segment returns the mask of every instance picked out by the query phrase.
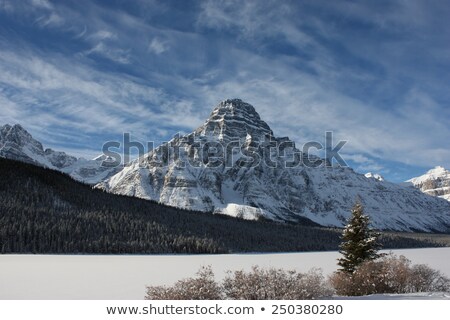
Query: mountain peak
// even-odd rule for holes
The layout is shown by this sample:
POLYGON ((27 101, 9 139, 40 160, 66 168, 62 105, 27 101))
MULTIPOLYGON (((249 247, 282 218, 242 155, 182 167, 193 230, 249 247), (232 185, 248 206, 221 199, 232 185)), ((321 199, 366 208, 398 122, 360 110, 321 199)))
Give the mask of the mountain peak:
POLYGON ((23 132, 27 134, 29 134, 20 124, 16 124, 12 125, 8 124, 6 124, 2 126, 1 125, 0 130, 3 132, 23 132))
MULTIPOLYGON (((20 124, 15 124, 10 128, 15 131, 20 131, 27 132, 20 124)), ((9 126, 8 123, 7 126, 9 126)))
POLYGON ((446 173, 447 170, 443 167, 441 166, 437 166, 432 169, 431 169, 426 173, 433 174, 437 174, 446 173))
POLYGON ((0 145, 4 139, 9 131, 11 130, 11 125, 7 124, 6 124, 2 126, 0 126, 0 145))
POLYGON ((261 120, 259 115, 251 104, 245 102, 240 99, 234 98, 236 99, 228 99, 221 102, 214 108, 209 118, 215 117, 217 115, 226 115, 228 120, 234 117, 245 117, 257 120, 261 120))
POLYGON ((367 178, 371 178, 379 181, 384 181, 384 179, 380 174, 376 173, 369 172, 365 174, 366 179, 367 178))
POLYGON ((424 174, 420 176, 413 178, 410 179, 406 181, 415 185, 424 183, 425 181, 432 180, 440 178, 450 178, 450 171, 446 169, 442 166, 437 166, 429 170, 424 174))
MULTIPOLYGON (((19 124, 12 125, 6 124, 0 127, 0 157, 30 163, 64 172, 69 174, 75 179, 86 183, 95 184, 118 172, 119 168, 103 167, 101 161, 93 161, 82 159, 78 159, 61 151, 55 151, 49 148, 44 149, 41 143, 33 138, 31 134, 19 124)), ((106 156, 104 160, 108 160, 106 156)))
POLYGON ((229 140, 238 139, 246 139, 249 135, 254 139, 261 141, 265 139, 265 137, 273 136, 273 133, 267 123, 262 120, 254 107, 250 104, 245 102, 240 99, 234 98, 236 99, 228 99, 221 102, 214 108, 210 116, 206 121, 204 125, 198 128, 195 132, 201 136, 216 136, 221 140, 225 139, 229 140))
POLYGON ((0 141, 3 141, 3 144, 10 143, 15 144, 19 146, 24 146, 28 144, 32 144, 38 149, 42 149, 42 145, 38 141, 34 140, 30 133, 23 128, 20 124, 14 124, 13 126, 6 124, 0 128, 0 141))
POLYGON ((424 174, 418 177, 413 178, 406 181, 408 183, 413 186, 430 195, 437 196, 450 201, 450 171, 441 166, 436 166, 435 168, 431 169, 424 174))
POLYGON ((1 131, 6 130, 10 130, 11 126, 12 125, 6 124, 2 126, 0 126, 0 129, 1 131))
POLYGON ((232 99, 228 99, 224 100, 221 102, 219 104, 216 108, 220 108, 239 109, 246 109, 246 110, 251 112, 256 113, 255 108, 250 104, 238 98, 234 98, 232 99))

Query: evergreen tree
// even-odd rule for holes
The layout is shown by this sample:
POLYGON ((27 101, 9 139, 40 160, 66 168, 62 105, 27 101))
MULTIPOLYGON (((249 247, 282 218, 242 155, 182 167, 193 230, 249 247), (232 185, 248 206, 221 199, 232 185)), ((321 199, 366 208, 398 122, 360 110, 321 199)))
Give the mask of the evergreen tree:
POLYGON ((351 216, 346 227, 343 229, 342 240, 340 247, 340 253, 344 256, 338 260, 338 264, 341 268, 340 271, 349 273, 353 273, 362 262, 375 259, 379 257, 377 252, 380 246, 378 243, 379 234, 370 228, 370 220, 368 216, 364 214, 363 207, 359 201, 353 207, 351 216))

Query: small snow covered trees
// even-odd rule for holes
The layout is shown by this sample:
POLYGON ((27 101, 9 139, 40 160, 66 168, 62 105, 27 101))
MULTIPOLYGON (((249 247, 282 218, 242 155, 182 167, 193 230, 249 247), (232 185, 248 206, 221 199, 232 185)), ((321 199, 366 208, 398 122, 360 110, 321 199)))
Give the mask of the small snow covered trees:
POLYGON ((360 264, 366 261, 374 260, 380 256, 377 253, 379 246, 377 239, 379 235, 370 228, 370 221, 369 216, 365 215, 361 203, 357 202, 352 209, 352 214, 347 225, 344 229, 342 236, 342 242, 340 246, 340 253, 344 256, 338 260, 338 265, 342 268, 338 271, 353 273, 360 264))

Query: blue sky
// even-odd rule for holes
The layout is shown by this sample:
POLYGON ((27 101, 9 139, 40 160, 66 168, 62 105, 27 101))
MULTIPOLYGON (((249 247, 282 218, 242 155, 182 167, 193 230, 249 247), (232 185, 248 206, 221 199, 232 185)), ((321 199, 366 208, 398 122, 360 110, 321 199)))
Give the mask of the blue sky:
POLYGON ((122 132, 130 132, 138 141, 165 141, 178 132, 189 132, 203 123, 215 104, 227 98, 240 98, 252 104, 272 128, 277 136, 288 136, 299 145, 311 140, 324 141, 324 131, 333 131, 336 138, 350 141, 343 149, 344 157, 355 170, 380 172, 390 181, 402 181, 437 165, 450 166, 450 29, 447 21, 450 14, 450 1, 319 1, 96 1, 0 0, 0 123, 20 123, 47 146, 88 157, 99 154, 104 141, 120 139, 122 132))

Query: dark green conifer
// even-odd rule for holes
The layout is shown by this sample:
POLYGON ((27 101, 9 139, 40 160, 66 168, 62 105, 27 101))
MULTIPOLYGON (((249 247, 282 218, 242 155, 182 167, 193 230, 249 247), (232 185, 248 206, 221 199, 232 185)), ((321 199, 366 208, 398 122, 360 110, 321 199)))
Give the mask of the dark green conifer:
POLYGON ((373 260, 379 257, 378 252, 379 246, 378 241, 379 234, 370 228, 370 221, 369 216, 365 215, 362 204, 358 201, 353 207, 351 216, 346 227, 343 229, 342 240, 340 247, 340 253, 344 256, 338 260, 338 264, 341 268, 340 271, 351 273, 353 273, 361 263, 369 260, 373 260))

